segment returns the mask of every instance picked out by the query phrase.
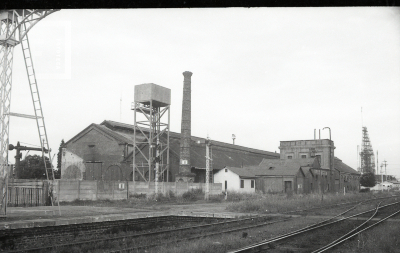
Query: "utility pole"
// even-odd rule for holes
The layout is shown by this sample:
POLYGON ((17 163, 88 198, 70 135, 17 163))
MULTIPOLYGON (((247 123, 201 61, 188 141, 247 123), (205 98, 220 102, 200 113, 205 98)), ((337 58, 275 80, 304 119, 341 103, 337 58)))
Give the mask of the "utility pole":
POLYGON ((206 187, 205 196, 205 200, 209 200, 210 186, 210 161, 211 159, 210 154, 210 150, 211 142, 208 136, 205 142, 206 146, 206 187))
POLYGON ((380 166, 381 168, 381 172, 380 170, 381 174, 381 183, 383 183, 383 172, 382 168, 383 166, 383 162, 380 166))
POLYGON ((383 163, 385 167, 385 176, 386 180, 385 178, 386 182, 388 179, 387 178, 387 174, 386 170, 387 162, 388 161, 384 160, 383 163))
POLYGON ((379 164, 378 153, 378 149, 377 152, 377 157, 376 170, 376 174, 378 174, 379 168, 379 164))

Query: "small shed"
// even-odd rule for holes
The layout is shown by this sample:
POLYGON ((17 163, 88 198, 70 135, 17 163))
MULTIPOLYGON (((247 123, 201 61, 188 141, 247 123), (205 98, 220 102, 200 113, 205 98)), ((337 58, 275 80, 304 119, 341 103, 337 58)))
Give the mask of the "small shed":
POLYGON ((223 190, 228 191, 233 191, 243 193, 255 193, 255 180, 256 178, 254 174, 254 170, 249 168, 245 168, 225 167, 224 169, 220 170, 214 174, 214 183, 222 183, 223 187, 223 190))

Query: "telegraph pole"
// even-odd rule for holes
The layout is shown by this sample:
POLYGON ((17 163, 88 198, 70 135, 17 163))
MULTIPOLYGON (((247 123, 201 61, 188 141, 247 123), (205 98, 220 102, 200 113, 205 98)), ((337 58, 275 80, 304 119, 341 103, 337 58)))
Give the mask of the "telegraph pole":
POLYGON ((377 157, 376 170, 376 174, 378 174, 379 170, 379 164, 378 153, 378 149, 377 152, 377 157))
POLYGON ((387 161, 385 160, 384 159, 383 164, 385 167, 385 172, 386 182, 388 180, 387 177, 387 170, 386 172, 387 161))
POLYGON ((206 185, 205 196, 205 200, 209 200, 210 186, 210 161, 211 159, 210 154, 210 150, 211 142, 208 136, 205 142, 206 146, 206 185))

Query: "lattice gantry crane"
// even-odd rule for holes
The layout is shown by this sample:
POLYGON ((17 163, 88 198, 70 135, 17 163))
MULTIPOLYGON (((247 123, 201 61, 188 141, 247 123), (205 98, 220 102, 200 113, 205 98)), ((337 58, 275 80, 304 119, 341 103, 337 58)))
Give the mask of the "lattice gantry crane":
MULTIPOLYGON (((49 150, 49 146, 39 94, 28 38, 27 34, 33 26, 37 24, 42 19, 58 10, 51 9, 47 10, 43 9, 18 9, 14 10, 0 10, 0 71, 1 75, 0 78, 1 83, 0 92, 0 140, 1 144, 0 149, 0 215, 6 215, 7 203, 7 187, 9 169, 8 162, 9 133, 10 121, 10 116, 16 116, 35 119, 37 124, 41 146, 43 159, 45 158, 43 154, 45 149, 49 150), (35 116, 11 113, 10 110, 11 101, 13 50, 18 44, 21 44, 33 103, 34 111, 35 116)), ((47 180, 49 179, 48 170, 46 167, 47 180)), ((52 179, 54 179, 53 171, 50 167, 52 174, 52 179)))

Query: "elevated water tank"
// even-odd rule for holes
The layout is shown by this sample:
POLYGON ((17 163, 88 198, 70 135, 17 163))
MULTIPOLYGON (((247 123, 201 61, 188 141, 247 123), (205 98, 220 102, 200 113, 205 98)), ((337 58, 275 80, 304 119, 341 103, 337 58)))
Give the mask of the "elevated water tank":
POLYGON ((149 105, 152 100, 153 107, 164 107, 171 104, 171 89, 167 88, 157 85, 153 83, 144 83, 146 84, 137 85, 135 86, 134 95, 134 101, 137 102, 147 105, 149 105))

